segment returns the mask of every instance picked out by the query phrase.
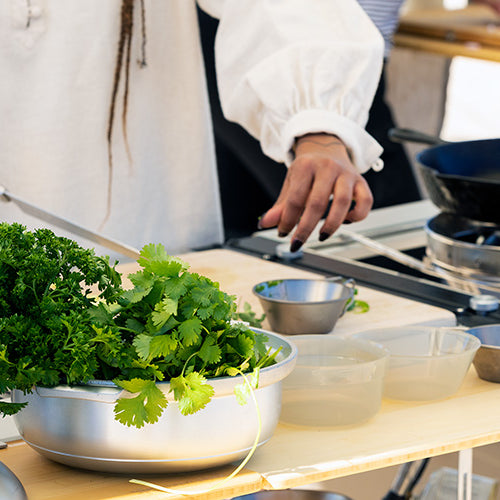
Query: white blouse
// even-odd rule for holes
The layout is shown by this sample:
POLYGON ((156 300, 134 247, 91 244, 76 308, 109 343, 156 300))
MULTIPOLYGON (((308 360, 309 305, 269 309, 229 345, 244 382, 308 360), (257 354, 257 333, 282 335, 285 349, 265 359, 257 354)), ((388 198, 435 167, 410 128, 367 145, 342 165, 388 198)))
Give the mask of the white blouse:
MULTIPOLYGON (((0 3, 0 63, 3 75, 0 81, 0 185, 28 201, 82 225, 138 248, 150 242, 163 243, 171 254, 222 243, 223 233, 211 124, 194 0, 145 1, 146 67, 139 66, 142 47, 140 9, 135 8, 130 71, 127 135, 130 157, 127 152, 121 123, 123 83, 119 91, 113 139, 112 195, 108 200, 108 156, 106 134, 120 24, 121 0, 12 0, 0 3), (108 201, 112 204, 109 219, 104 218, 108 201)), ((216 43, 218 79, 223 109, 228 118, 238 122, 261 141, 264 152, 278 161, 290 162, 289 152, 294 138, 308 132, 330 132, 339 135, 349 147, 353 160, 361 172, 377 164, 382 148, 363 130, 382 66, 383 43, 379 33, 355 0, 198 0, 201 7, 221 20, 216 43)), ((11 202, 0 202, 0 220, 21 222, 31 228, 47 225, 21 211, 11 202)), ((53 227, 55 233, 66 235, 86 246, 96 246, 53 227)), ((119 257, 108 250, 96 247, 98 253, 119 257)))

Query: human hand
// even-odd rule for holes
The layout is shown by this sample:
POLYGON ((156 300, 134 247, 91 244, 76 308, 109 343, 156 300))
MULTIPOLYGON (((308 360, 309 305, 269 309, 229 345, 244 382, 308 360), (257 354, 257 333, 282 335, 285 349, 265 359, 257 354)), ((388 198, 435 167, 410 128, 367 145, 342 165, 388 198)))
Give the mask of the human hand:
POLYGON ((278 235, 285 237, 297 226, 291 240, 291 252, 297 251, 307 239, 325 213, 332 194, 334 198, 320 230, 320 241, 324 240, 334 233, 343 222, 359 221, 367 216, 373 204, 373 197, 367 182, 357 171, 350 159, 345 146, 337 137, 326 134, 308 134, 298 139, 295 148, 295 158, 289 168, 279 196, 276 202, 262 217, 259 223, 260 228, 278 227, 278 235), (354 199, 355 206, 350 208, 354 199))
POLYGON ((500 14, 500 0, 472 0, 472 3, 481 4, 482 4, 486 5, 490 7, 499 14, 500 14))

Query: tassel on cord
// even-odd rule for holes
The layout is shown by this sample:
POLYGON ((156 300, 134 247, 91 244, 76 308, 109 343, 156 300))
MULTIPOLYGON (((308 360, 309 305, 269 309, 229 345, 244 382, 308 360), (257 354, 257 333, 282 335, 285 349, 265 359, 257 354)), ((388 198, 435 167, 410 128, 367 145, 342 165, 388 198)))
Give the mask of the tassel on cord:
MULTIPOLYGON (((122 129, 126 151, 130 165, 132 162, 127 133, 127 120, 129 88, 130 67, 131 47, 134 23, 134 0, 122 0, 121 15, 120 34, 118 44, 112 89, 111 102, 109 110, 107 135, 108 155, 108 178, 106 212, 100 227, 102 228, 109 218, 111 212, 113 169, 112 141, 118 92, 122 75, 124 72, 124 86, 122 106, 122 129)), ((146 67, 146 40, 145 9, 144 0, 140 0, 141 18, 141 33, 142 37, 141 50, 141 58, 138 62, 141 68, 146 67)))

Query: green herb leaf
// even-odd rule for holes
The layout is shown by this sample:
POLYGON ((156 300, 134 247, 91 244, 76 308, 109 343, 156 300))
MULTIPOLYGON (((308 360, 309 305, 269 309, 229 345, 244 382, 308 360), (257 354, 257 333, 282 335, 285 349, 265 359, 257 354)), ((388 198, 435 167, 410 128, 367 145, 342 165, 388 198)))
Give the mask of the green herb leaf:
POLYGON ((364 301, 356 300, 355 300, 353 305, 350 309, 351 312, 358 314, 365 313, 369 311, 370 307, 368 303, 364 301))
POLYGON ((196 317, 192 317, 179 324, 178 329, 179 334, 181 342, 186 346, 190 346, 199 343, 203 325, 200 319, 196 317))
POLYGON ((122 295, 122 300, 123 300, 129 303, 138 303, 151 292, 151 288, 136 287, 136 288, 130 290, 126 290, 122 295))
POLYGON ((219 362, 221 358, 221 350, 217 344, 216 346, 215 340, 211 337, 207 337, 204 341, 197 355, 207 364, 214 364, 219 362))
POLYGON ((178 304, 177 300, 174 300, 168 297, 166 297, 161 300, 161 302, 157 303, 152 314, 152 319, 154 326, 159 327, 165 324, 171 316, 177 313, 178 304))
POLYGON ((259 318, 256 314, 252 309, 251 305, 247 302, 244 303, 243 311, 240 311, 233 313, 233 319, 240 320, 249 324, 250 326, 258 328, 262 328, 263 321, 265 320, 266 315, 262 314, 259 318))
POLYGON ((166 356, 170 354, 175 352, 178 342, 176 338, 169 334, 162 335, 158 335, 153 337, 150 344, 150 354, 151 358, 154 358, 162 356, 166 356))
POLYGON ((159 244, 158 245, 150 244, 145 246, 144 246, 140 253, 140 257, 137 262, 147 271, 153 273, 165 276, 177 276, 181 271, 185 271, 188 267, 188 265, 180 259, 169 256, 166 251, 163 245, 159 244))
POLYGON ((134 379, 129 381, 121 380, 114 380, 116 384, 132 394, 139 393, 138 395, 132 398, 120 398, 117 402, 114 409, 116 419, 127 426, 143 427, 145 423, 153 423, 157 422, 167 404, 167 400, 164 394, 157 386, 154 381, 138 379, 134 379))
POLYGON ((153 338, 152 336, 145 334, 140 334, 133 339, 133 344, 137 352, 141 359, 146 360, 150 359, 150 345, 153 338))
POLYGON ((178 401, 179 409, 183 415, 193 414, 206 406, 210 400, 214 393, 213 387, 206 383, 206 379, 200 374, 196 372, 192 372, 185 376, 181 375, 170 380, 171 389, 174 393, 175 400, 178 401))
POLYGON ((9 415, 13 415, 17 413, 28 404, 27 402, 19 403, 4 402, 0 402, 0 411, 4 416, 9 415))
MULTIPOLYGON (((364 313, 368 312, 370 308, 368 302, 358 300, 354 298, 348 302, 345 310, 348 312, 360 313, 364 313)), ((354 288, 354 296, 355 298, 358 294, 358 288, 354 288)))

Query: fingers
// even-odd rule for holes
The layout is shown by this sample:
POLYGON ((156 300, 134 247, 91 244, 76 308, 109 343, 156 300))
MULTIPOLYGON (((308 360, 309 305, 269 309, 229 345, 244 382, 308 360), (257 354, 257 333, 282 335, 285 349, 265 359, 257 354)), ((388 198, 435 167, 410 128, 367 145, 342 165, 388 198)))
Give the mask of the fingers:
POLYGON ((374 200, 373 195, 367 182, 361 175, 358 181, 355 185, 353 192, 353 200, 355 200, 355 205, 352 210, 351 209, 345 218, 350 222, 354 222, 362 220, 367 217, 373 205, 374 200))
POLYGON ((336 231, 344 221, 352 222, 363 219, 369 212, 373 203, 373 198, 367 182, 358 172, 350 160, 344 145, 335 138, 320 136, 324 143, 308 138, 296 151, 297 156, 289 168, 280 194, 275 204, 260 220, 259 229, 277 227, 279 236, 286 236, 296 227, 295 231, 291 239, 291 251, 297 251, 307 239, 324 215, 333 196, 332 202, 326 218, 320 230, 320 240, 324 240, 336 231))
MULTIPOLYGON (((296 224, 297 227, 292 238, 292 245, 293 249, 298 249, 307 240, 319 221, 324 215, 331 197, 334 186, 338 178, 339 172, 338 166, 331 160, 326 158, 322 158, 316 161, 316 169, 314 178, 309 184, 307 193, 302 193, 296 200, 297 206, 294 211, 290 211, 290 218, 285 220, 288 228, 292 229, 296 224)), ((288 205, 285 208, 284 215, 288 215, 287 209, 288 205)))
MULTIPOLYGON (((284 206, 285 201, 286 201, 289 183, 289 176, 287 175, 285 179, 279 196, 274 205, 263 215, 261 217, 258 224, 258 229, 264 229, 278 226, 283 212, 284 206)), ((279 236, 285 236, 289 233, 284 233, 278 232, 279 236)))
POLYGON ((373 196, 367 183, 361 175, 349 170, 340 173, 334 180, 333 185, 321 176, 317 176, 302 216, 291 241, 291 250, 296 252, 308 238, 325 213, 330 193, 333 191, 333 199, 326 218, 320 229, 319 240, 323 241, 333 234, 343 222, 353 222, 364 219, 368 215, 373 203, 373 196))
POLYGON ((317 167, 312 159, 306 157, 302 157, 294 162, 290 168, 289 172, 287 189, 285 193, 282 206, 283 208, 280 220, 278 226, 278 232, 286 235, 290 233, 299 221, 310 198, 310 194, 313 187, 316 183, 315 176, 315 167, 317 167))
POLYGON ((370 211, 373 204, 373 196, 369 187, 365 179, 360 176, 353 185, 352 190, 352 198, 348 200, 345 194, 350 191, 342 186, 344 181, 340 179, 335 187, 334 200, 327 216, 320 230, 320 241, 324 241, 336 231, 342 223, 346 223, 355 222, 364 219, 370 211), (351 209, 352 201, 354 201, 354 207, 351 209))
POLYGON ((314 177, 314 162, 303 158, 292 163, 288 170, 284 183, 279 196, 276 202, 271 209, 262 216, 259 225, 262 228, 278 226, 278 231, 279 235, 284 236, 288 235, 298 222, 306 204, 314 177))

